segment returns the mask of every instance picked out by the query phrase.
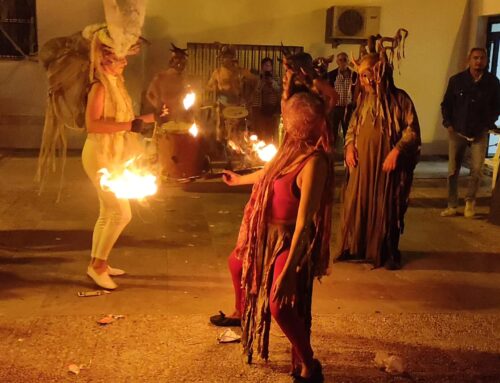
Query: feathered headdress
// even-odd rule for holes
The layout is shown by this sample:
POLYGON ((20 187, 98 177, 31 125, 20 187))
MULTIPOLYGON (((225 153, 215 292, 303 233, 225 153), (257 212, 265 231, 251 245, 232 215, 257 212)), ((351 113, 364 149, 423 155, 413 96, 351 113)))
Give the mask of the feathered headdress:
POLYGON ((87 27, 80 33, 67 37, 53 39, 46 43, 40 50, 40 59, 47 71, 49 89, 42 140, 40 150, 36 178, 42 191, 47 174, 51 171, 55 173, 57 153, 61 156, 59 199, 62 188, 67 146, 67 128, 83 128, 86 99, 89 83, 94 78, 95 70, 100 64, 101 52, 112 54, 119 58, 129 54, 133 54, 138 52, 141 31, 144 21, 146 0, 103 0, 106 20, 106 24, 95 24, 87 27))
POLYGON ((111 46, 116 56, 123 57, 127 55, 132 47, 139 41, 145 17, 146 0, 103 0, 107 31, 111 40, 111 46))

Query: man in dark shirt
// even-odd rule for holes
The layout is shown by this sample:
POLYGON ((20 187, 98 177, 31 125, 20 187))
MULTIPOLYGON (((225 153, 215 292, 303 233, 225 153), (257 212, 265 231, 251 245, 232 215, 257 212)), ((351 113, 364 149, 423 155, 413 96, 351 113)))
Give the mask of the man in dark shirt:
POLYGON ((458 178, 466 149, 469 147, 471 156, 470 163, 471 175, 465 200, 466 204, 464 212, 464 217, 471 218, 475 216, 475 200, 481 177, 487 146, 488 130, 493 127, 500 113, 500 82, 494 75, 486 71, 487 61, 487 56, 485 48, 473 48, 470 52, 468 58, 469 66, 466 70, 451 77, 441 106, 444 126, 449 132, 449 162, 448 185, 448 207, 440 213, 442 217, 457 216, 458 198, 458 178))

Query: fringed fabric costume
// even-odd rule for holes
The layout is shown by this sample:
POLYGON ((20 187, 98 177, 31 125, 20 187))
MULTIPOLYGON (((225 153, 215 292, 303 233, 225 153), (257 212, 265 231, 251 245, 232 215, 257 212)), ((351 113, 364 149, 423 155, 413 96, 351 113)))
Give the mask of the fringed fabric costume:
POLYGON ((56 157, 58 153, 61 157, 59 194, 62 186, 67 150, 67 128, 85 129, 85 106, 89 83, 89 56, 90 44, 89 40, 83 37, 81 33, 77 33, 71 36, 53 39, 44 45, 40 51, 39 58, 47 72, 48 84, 48 94, 44 126, 36 176, 36 180, 39 184, 42 192, 49 171, 55 172, 57 167, 56 157))
MULTIPOLYGON (((101 29, 94 34, 91 41, 91 63, 90 76, 91 86, 97 82, 101 83, 104 88, 104 108, 102 118, 106 120, 113 120, 116 122, 130 122, 135 118, 131 99, 125 87, 123 75, 109 75, 98 69, 102 64, 103 56, 100 52, 103 48, 103 41, 107 41, 110 37, 106 29, 101 29)), ((124 166, 125 162, 145 152, 144 151, 143 143, 139 134, 128 131, 121 131, 113 133, 88 133, 86 145, 92 143, 95 153, 97 166, 100 168, 107 168, 110 172, 115 171, 124 166)), ((93 177, 100 177, 97 173, 93 177)))
POLYGON ((357 63, 358 70, 371 66, 375 75, 376 89, 374 93, 361 92, 346 137, 345 146, 353 144, 358 154, 357 166, 349 169, 344 190, 340 248, 337 255, 341 259, 364 259, 373 263, 375 267, 381 266, 389 259, 399 263, 400 257, 398 247, 400 235, 404 228, 404 216, 407 210, 414 169, 418 161, 421 142, 419 124, 415 108, 408 94, 394 85, 392 74, 393 68, 392 64, 394 53, 399 60, 404 46, 405 30, 399 30, 394 39, 382 38, 372 40, 370 45, 377 44, 377 53, 374 48, 357 63), (390 172, 382 171, 382 164, 393 148, 400 149, 396 169, 390 172), (385 47, 383 42, 390 42, 391 46, 385 47))
MULTIPOLYGON (((317 138, 313 139, 304 132, 286 132, 282 145, 262 179, 254 185, 250 199, 245 208, 236 248, 232 255, 242 261, 242 339, 244 349, 250 363, 255 351, 263 360, 269 357, 269 336, 271 320, 271 289, 277 265, 276 261, 289 251, 297 217, 296 211, 288 222, 275 221, 272 211, 277 208, 273 204, 277 185, 283 178, 293 176, 290 182, 294 183, 297 175, 305 164, 315 155, 326 159, 328 171, 319 209, 314 218, 312 226, 307 229, 307 234, 300 244, 301 268, 298 277, 297 299, 294 308, 305 328, 298 332, 306 333, 304 342, 310 350, 311 306, 313 279, 327 274, 329 259, 329 246, 331 226, 331 211, 333 196, 333 158, 330 145, 331 139, 326 119, 327 105, 317 92, 312 91, 306 86, 290 90, 292 76, 288 76, 289 81, 285 83, 285 95, 282 101, 285 126, 291 123, 293 111, 287 108, 287 101, 293 94, 303 92, 312 93, 321 107, 317 118, 321 121, 317 138), (297 164, 297 158, 302 156, 302 160, 297 164)), ((292 362, 295 367, 299 358, 293 346, 292 362)), ((302 121, 293 125, 313 126, 312 121, 302 121)), ((293 322, 292 327, 296 328, 297 324, 293 322)))
MULTIPOLYGON (((104 45, 119 57, 138 52, 140 35, 145 15, 145 0, 124 0, 118 5, 116 0, 103 0, 107 23, 88 26, 83 31, 70 36, 52 39, 45 44, 40 51, 39 57, 47 72, 48 82, 48 95, 43 132, 35 181, 39 183, 41 193, 49 172, 57 172, 57 154, 61 159, 60 173, 59 200, 62 189, 68 142, 67 128, 85 129, 85 112, 87 97, 91 84, 95 81, 100 81, 106 89, 105 113, 107 117, 116 117, 118 121, 130 121, 129 117, 134 118, 130 99, 123 85, 123 78, 111 79, 101 74, 95 74, 100 62, 98 51, 100 45, 104 45)), ((118 139, 116 145, 109 142, 103 143, 104 153, 110 146, 114 147, 110 153, 119 153, 124 137, 118 139)))

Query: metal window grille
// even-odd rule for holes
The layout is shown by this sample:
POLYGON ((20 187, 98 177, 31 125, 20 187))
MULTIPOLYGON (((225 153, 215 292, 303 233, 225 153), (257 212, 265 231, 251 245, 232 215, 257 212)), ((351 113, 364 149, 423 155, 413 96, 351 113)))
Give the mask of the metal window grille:
POLYGON ((22 59, 36 54, 38 49, 37 42, 36 19, 36 0, 0 0, 0 58, 7 59, 22 59))
MULTIPOLYGON (((187 46, 189 58, 187 71, 189 75, 195 78, 203 85, 207 84, 214 69, 219 65, 218 56, 220 44, 212 43, 198 43, 188 42, 187 46)), ((240 66, 249 70, 257 74, 260 72, 260 63, 263 58, 268 57, 273 60, 273 64, 274 76, 281 78, 283 69, 280 61, 282 57, 282 47, 273 45, 259 45, 231 44, 236 50, 237 58, 240 66)), ((215 92, 205 91, 202 96, 202 103, 205 105, 215 103, 215 92)), ((297 53, 303 51, 303 47, 295 46, 288 46, 286 47, 290 52, 297 53)))

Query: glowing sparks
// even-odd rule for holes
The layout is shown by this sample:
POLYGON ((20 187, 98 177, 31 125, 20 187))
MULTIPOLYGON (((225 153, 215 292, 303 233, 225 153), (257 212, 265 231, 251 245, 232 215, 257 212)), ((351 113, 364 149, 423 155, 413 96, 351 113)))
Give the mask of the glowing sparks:
POLYGON ((199 131, 198 127, 197 127, 196 123, 193 123, 189 129, 190 130, 188 130, 190 134, 194 137, 196 137, 198 135, 199 131))
POLYGON ((232 140, 228 140, 227 143, 230 148, 237 153, 242 154, 244 154, 245 153, 242 148, 233 141, 232 140))
POLYGON ((101 174, 100 182, 101 188, 105 191, 111 191, 120 199, 141 199, 156 194, 158 187, 156 183, 156 176, 143 169, 133 166, 135 159, 133 159, 126 162, 121 171, 111 172, 106 168, 100 169, 98 173, 101 174))
POLYGON ((273 159, 277 152, 277 151, 276 147, 272 144, 270 144, 266 145, 264 141, 260 141, 256 144, 254 144, 254 149, 261 160, 265 162, 268 162, 273 159))
POLYGON ((249 137, 250 141, 256 141, 258 140, 258 136, 254 134, 253 134, 249 137))
POLYGON ((196 96, 194 92, 190 92, 184 97, 183 102, 184 108, 187 110, 191 108, 194 104, 195 102, 196 96))

